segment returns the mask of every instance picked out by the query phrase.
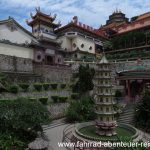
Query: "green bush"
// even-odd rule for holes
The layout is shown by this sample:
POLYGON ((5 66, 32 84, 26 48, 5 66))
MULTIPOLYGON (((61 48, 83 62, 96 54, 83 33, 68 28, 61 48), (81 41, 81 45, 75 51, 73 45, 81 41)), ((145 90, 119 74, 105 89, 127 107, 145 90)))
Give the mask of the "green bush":
POLYGON ((52 98, 54 103, 57 103, 59 100, 59 96, 51 96, 51 98, 52 98))
POLYGON ((38 99, 34 98, 29 98, 29 100, 34 102, 35 101, 38 99))
POLYGON ((10 100, 0 101, 0 150, 22 150, 26 148, 22 147, 24 142, 26 144, 34 140, 37 136, 37 131, 42 131, 42 129, 41 125, 45 125, 50 123, 50 115, 45 106, 36 101, 31 101, 28 99, 24 98, 20 98, 15 100, 10 100), (3 137, 1 138, 2 134, 3 135, 8 137, 3 137))
POLYGON ((83 97, 81 100, 77 101, 72 101, 70 104, 70 105, 67 110, 66 113, 67 120, 70 122, 79 121, 87 121, 92 119, 93 120, 94 120, 96 116, 94 112, 94 105, 93 101, 89 98, 87 97, 83 97))
POLYGON ((11 85, 9 88, 9 92, 16 94, 17 94, 19 90, 18 86, 14 85, 11 85))
POLYGON ((75 100, 79 99, 79 94, 77 93, 72 93, 71 96, 71 98, 75 100))
POLYGON ((40 83, 36 83, 32 86, 34 86, 35 90, 40 91, 42 91, 42 84, 40 83))
POLYGON ((39 98, 39 100, 43 105, 47 105, 48 99, 48 97, 41 97, 43 98, 39 98))
POLYGON ((64 89, 66 86, 66 84, 62 84, 60 85, 61 89, 64 89))
POLYGON ((28 92, 29 84, 25 83, 20 83, 19 85, 23 90, 24 91, 26 92, 27 90, 28 92))
POLYGON ((43 83, 43 86, 44 90, 48 90, 50 86, 50 84, 48 83, 43 83))
POLYGON ((54 83, 49 84, 51 85, 52 89, 57 89, 57 85, 59 84, 54 83))
POLYGON ((65 103, 67 101, 68 97, 62 97, 64 96, 60 97, 59 98, 59 102, 65 103))

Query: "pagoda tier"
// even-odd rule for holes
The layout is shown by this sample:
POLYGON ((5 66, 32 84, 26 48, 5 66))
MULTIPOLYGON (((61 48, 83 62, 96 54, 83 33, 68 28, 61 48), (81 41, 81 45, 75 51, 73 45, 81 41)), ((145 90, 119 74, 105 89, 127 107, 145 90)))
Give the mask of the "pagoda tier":
POLYGON ((96 71, 94 79, 94 91, 95 95, 94 99, 95 103, 95 113, 97 114, 96 125, 97 130, 96 132, 100 135, 111 136, 116 134, 115 129, 117 126, 114 115, 117 113, 114 110, 113 106, 115 103, 113 96, 114 95, 112 81, 110 64, 107 60, 105 56, 104 55, 99 63, 98 63, 96 67, 96 71))

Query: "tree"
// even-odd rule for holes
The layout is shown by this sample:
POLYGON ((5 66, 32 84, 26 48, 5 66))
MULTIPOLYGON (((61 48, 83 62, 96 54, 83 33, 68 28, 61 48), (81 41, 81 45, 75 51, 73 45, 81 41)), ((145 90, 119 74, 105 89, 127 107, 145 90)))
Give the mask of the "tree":
POLYGON ((150 132, 150 91, 148 90, 146 90, 143 97, 143 99, 138 105, 137 104, 135 117, 136 121, 136 126, 144 129, 145 131, 150 132))
POLYGON ((90 90, 92 90, 94 86, 93 81, 92 82, 95 73, 94 69, 89 68, 89 65, 85 66, 80 65, 79 70, 80 71, 76 74, 75 74, 74 78, 78 78, 78 79, 76 83, 73 87, 73 92, 76 92, 80 94, 81 95, 87 94, 90 90))
POLYGON ((45 106, 44 106, 39 102, 35 100, 36 101, 27 100, 29 99, 19 98, 21 99, 13 100, 1 100, 0 103, 0 135, 4 135, 5 136, 0 136, 0 149, 4 149, 11 150, 13 149, 18 150, 25 149, 21 147, 25 145, 24 143, 26 143, 27 144, 35 139, 37 135, 37 131, 42 131, 42 127, 41 126, 42 124, 46 124, 50 122, 50 115, 45 106), (11 147, 16 147, 14 148, 11 147))
POLYGON ((93 120, 95 117, 96 116, 94 112, 94 104, 91 98, 87 97, 82 97, 80 101, 73 101, 71 102, 69 107, 66 112, 66 116, 68 121, 70 122, 79 121, 84 121, 93 120))

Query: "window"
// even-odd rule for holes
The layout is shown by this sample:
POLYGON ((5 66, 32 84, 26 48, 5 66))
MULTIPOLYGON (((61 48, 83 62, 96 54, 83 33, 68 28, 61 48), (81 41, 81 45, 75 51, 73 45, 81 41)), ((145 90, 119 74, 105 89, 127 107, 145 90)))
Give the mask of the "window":
POLYGON ((108 98, 106 98, 106 102, 108 102, 108 98))
POLYGON ((109 108, 107 106, 106 111, 107 112, 109 112, 109 108))
POLYGON ((107 117, 107 121, 109 121, 109 117, 107 117))
POLYGON ((73 45, 74 49, 76 46, 76 44, 74 42, 73 45))
POLYGON ((89 50, 92 50, 92 46, 91 47, 90 45, 89 50))
POLYGON ((100 121, 103 121, 103 117, 100 117, 100 121))
POLYGON ((100 102, 103 102, 103 98, 100 98, 100 102))
POLYGON ((81 45, 81 48, 85 47, 84 46, 83 42, 81 45))
POLYGON ((100 110, 103 111, 103 107, 101 107, 100 110))
POLYGON ((39 61, 41 59, 41 55, 38 55, 37 58, 39 61))

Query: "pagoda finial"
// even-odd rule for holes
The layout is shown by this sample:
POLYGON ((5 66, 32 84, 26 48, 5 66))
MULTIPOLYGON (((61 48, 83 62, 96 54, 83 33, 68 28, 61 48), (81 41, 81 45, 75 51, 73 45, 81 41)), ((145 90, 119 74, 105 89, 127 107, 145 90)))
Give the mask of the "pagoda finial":
POLYGON ((39 6, 35 8, 36 10, 36 12, 40 12, 40 6, 39 6))
POLYGON ((32 19, 33 17, 33 15, 31 11, 30 15, 32 19))
POLYGON ((53 19, 55 20, 57 16, 57 14, 54 14, 53 19))

